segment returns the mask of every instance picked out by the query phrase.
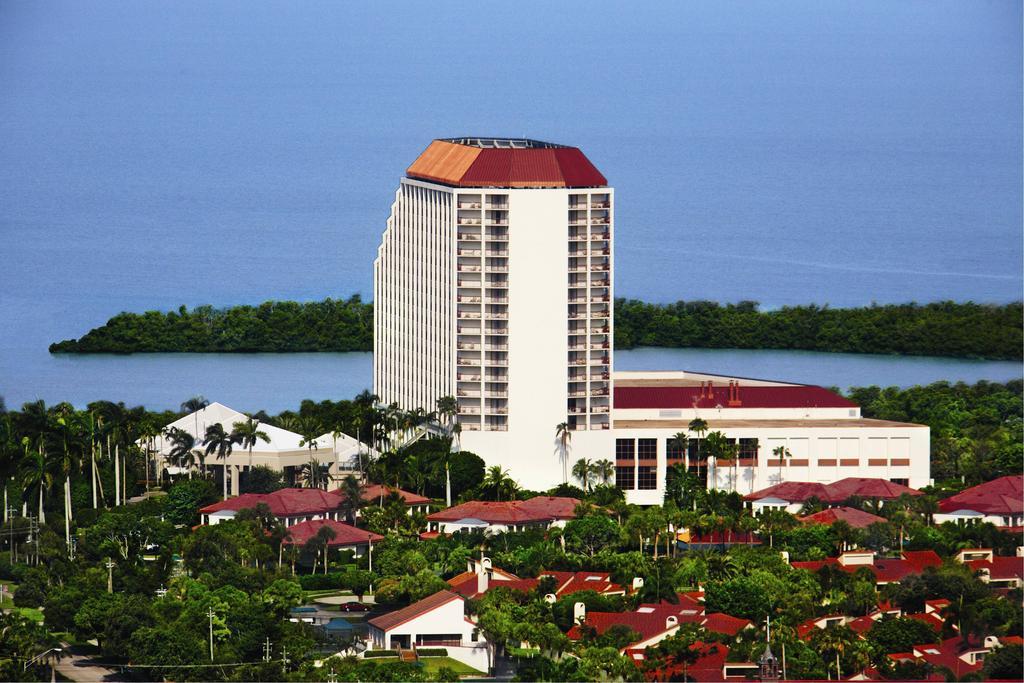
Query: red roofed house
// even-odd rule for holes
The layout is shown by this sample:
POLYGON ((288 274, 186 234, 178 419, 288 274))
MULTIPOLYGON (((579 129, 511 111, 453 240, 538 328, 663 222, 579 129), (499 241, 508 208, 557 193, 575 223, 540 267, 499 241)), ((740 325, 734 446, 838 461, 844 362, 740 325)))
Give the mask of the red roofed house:
POLYGON ((710 631, 734 636, 744 629, 753 626, 751 621, 719 613, 707 615, 702 604, 689 598, 674 605, 663 601, 657 604, 642 604, 633 612, 587 612, 583 603, 576 603, 574 613, 576 624, 567 633, 568 637, 575 640, 582 639, 586 628, 593 628, 599 636, 618 624, 627 627, 639 634, 639 640, 622 649, 622 653, 635 649, 641 650, 655 645, 675 634, 682 623, 695 623, 710 631))
POLYGON ((555 581, 555 587, 552 593, 556 598, 582 591, 593 591, 603 595, 625 595, 627 591, 622 585, 612 582, 608 572, 572 572, 550 571, 543 572, 535 578, 522 579, 509 572, 493 567, 490 558, 483 558, 479 561, 469 560, 467 571, 447 580, 453 591, 467 598, 474 598, 495 587, 506 587, 512 590, 526 592, 536 589, 544 577, 552 577, 555 581))
MULTIPOLYGON (((698 653, 696 660, 691 663, 679 663, 672 661, 661 667, 645 672, 646 679, 653 681, 670 681, 685 680, 707 682, 756 680, 759 669, 758 663, 728 661, 730 648, 725 644, 696 642, 690 649, 698 653)), ((623 654, 641 668, 647 659, 646 650, 629 648, 623 654)))
POLYGON ((800 518, 801 523, 812 525, 816 524, 831 525, 838 521, 843 521, 853 528, 863 529, 874 523, 885 522, 884 518, 856 508, 841 506, 840 507, 830 508, 800 518))
POLYGON ((465 616, 465 598, 450 591, 441 591, 406 607, 368 620, 368 637, 374 649, 412 649, 418 647, 442 647, 448 649, 448 655, 477 669, 487 671, 489 664, 485 637, 477 632, 476 625, 465 616))
POLYGON ((884 479, 860 477, 848 477, 828 484, 812 482, 792 481, 780 483, 744 496, 744 500, 748 501, 756 514, 768 509, 782 509, 792 513, 798 513, 805 502, 813 498, 830 505, 838 505, 853 497, 884 501, 897 499, 903 495, 920 496, 921 492, 898 483, 884 479))
POLYGON ((965 676, 982 670, 985 657, 992 650, 1002 646, 1019 647, 1012 639, 1005 639, 1005 643, 995 636, 988 636, 982 641, 972 640, 965 645, 962 637, 958 635, 944 640, 937 644, 926 644, 914 646, 911 652, 890 654, 889 657, 896 662, 912 661, 924 661, 934 666, 949 670, 954 676, 953 680, 959 680, 965 676))
POLYGON ((846 551, 840 557, 816 561, 791 562, 792 567, 815 572, 827 565, 833 565, 852 574, 863 566, 874 572, 878 586, 898 582, 906 576, 921 574, 928 567, 938 567, 941 563, 941 558, 933 551, 904 551, 901 558, 876 558, 875 551, 865 550, 846 551))
POLYGON ((428 513, 430 508, 431 500, 425 496, 393 487, 388 487, 378 484, 367 484, 362 487, 362 499, 367 503, 376 505, 396 492, 409 509, 409 514, 418 513, 428 513))
POLYGON ((212 525, 232 518, 241 510, 254 508, 261 503, 267 505, 272 513, 287 526, 314 519, 339 519, 338 507, 341 499, 336 493, 314 488, 286 488, 267 494, 247 493, 206 506, 199 510, 203 523, 212 525))
POLYGON ((1018 555, 1013 557, 995 556, 993 549, 962 549, 957 554, 956 559, 980 574, 981 580, 998 589, 1009 589, 1021 587, 1024 583, 1024 559, 1021 555, 1024 548, 1018 548, 1018 555))
POLYGON ((549 528, 553 526, 563 527, 567 521, 575 517, 575 508, 580 502, 577 498, 538 496, 524 501, 471 501, 436 512, 427 517, 430 530, 446 533, 465 532, 481 530, 488 534, 502 533, 506 531, 520 531, 531 528, 549 528))
POLYGON ((1020 529, 1024 524, 1024 475, 1010 475, 966 489, 960 493, 939 502, 940 512, 934 516, 936 524, 948 521, 963 522, 989 522, 998 527, 1020 529))
POLYGON ((326 527, 335 533, 334 537, 327 542, 327 548, 332 549, 352 550, 356 557, 360 557, 366 553, 371 543, 381 541, 384 536, 332 519, 315 519, 294 524, 288 528, 289 536, 282 542, 286 545, 303 546, 312 538, 316 536, 320 529, 326 527))

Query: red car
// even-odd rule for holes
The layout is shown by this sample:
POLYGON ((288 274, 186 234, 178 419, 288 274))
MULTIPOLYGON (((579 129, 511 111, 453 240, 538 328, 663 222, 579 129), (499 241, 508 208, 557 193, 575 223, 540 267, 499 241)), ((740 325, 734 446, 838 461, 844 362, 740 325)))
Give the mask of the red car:
POLYGON ((372 606, 367 604, 356 602, 349 602, 340 604, 340 611, 347 612, 367 612, 371 610, 372 606))

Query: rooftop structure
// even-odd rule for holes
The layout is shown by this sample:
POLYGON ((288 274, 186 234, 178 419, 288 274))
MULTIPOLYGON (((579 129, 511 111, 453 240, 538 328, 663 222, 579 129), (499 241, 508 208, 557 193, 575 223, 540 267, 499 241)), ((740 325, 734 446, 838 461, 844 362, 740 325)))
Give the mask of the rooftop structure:
POLYGON ((283 542, 287 545, 303 546, 312 538, 317 535, 321 528, 329 528, 335 536, 327 541, 327 546, 332 549, 339 548, 350 548, 356 550, 357 556, 362 555, 361 551, 371 543, 383 540, 384 536, 332 519, 316 519, 294 524, 288 529, 289 535, 283 542))
POLYGON ((886 522, 885 518, 878 516, 856 508, 842 506, 830 508, 799 518, 803 524, 816 524, 831 525, 839 521, 846 522, 851 528, 863 529, 875 523, 886 522))
POLYGON ((922 574, 927 567, 938 567, 941 563, 941 559, 933 550, 919 551, 903 551, 901 558, 876 558, 874 551, 864 550, 846 551, 838 557, 815 561, 791 562, 792 567, 815 572, 827 565, 834 566, 852 574, 862 567, 868 568, 876 577, 876 583, 880 586, 885 584, 898 582, 907 576, 922 574))
POLYGON ((903 496, 920 496, 921 492, 903 485, 880 478, 849 477, 827 484, 797 481, 784 482, 744 496, 744 500, 749 501, 756 512, 768 509, 784 509, 793 513, 798 513, 805 502, 815 499, 825 504, 833 505, 841 503, 853 498, 860 498, 884 501, 895 500, 903 496))
POLYGON ((612 581, 608 572, 591 572, 543 571, 535 578, 524 579, 504 570, 492 566, 489 559, 484 558, 480 561, 469 561, 467 571, 447 580, 453 591, 467 598, 475 598, 494 588, 501 587, 523 592, 536 590, 544 578, 549 577, 554 580, 551 594, 557 598, 583 591, 593 591, 602 595, 626 595, 627 588, 612 581))
POLYGON ((524 501, 471 501, 436 512, 426 517, 433 530, 449 533, 460 531, 482 530, 489 533, 520 530, 531 527, 564 526, 565 521, 575 518, 575 507, 581 503, 578 499, 563 497, 538 496, 524 501))
POLYGON ((266 505, 272 513, 288 526, 315 519, 337 519, 341 497, 336 493, 313 488, 286 488, 267 494, 249 493, 220 501, 204 507, 199 510, 205 524, 214 524, 233 518, 240 510, 256 508, 260 504, 266 505))
POLYGON ((948 521, 971 522, 983 521, 992 523, 999 527, 1016 528, 1024 526, 1024 475, 1012 475, 999 478, 967 489, 939 502, 940 513, 934 516, 938 523, 948 521))

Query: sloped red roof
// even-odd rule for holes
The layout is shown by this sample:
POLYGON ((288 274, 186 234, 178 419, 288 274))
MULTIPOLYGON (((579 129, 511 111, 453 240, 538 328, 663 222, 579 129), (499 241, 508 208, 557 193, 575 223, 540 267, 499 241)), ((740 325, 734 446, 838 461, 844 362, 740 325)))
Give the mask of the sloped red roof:
POLYGON ((378 534, 346 524, 342 522, 330 519, 317 519, 298 523, 288 528, 290 538, 286 539, 285 543, 291 545, 303 545, 316 535, 322 527, 327 527, 334 531, 335 537, 328 542, 328 547, 337 547, 363 544, 380 541, 385 537, 378 534))
POLYGON ((731 407, 746 408, 858 408, 857 404, 822 387, 809 385, 761 386, 740 386, 740 406, 730 406, 728 386, 714 387, 709 397, 706 390, 698 386, 672 386, 653 385, 649 386, 615 386, 614 391, 614 409, 669 409, 710 408, 721 407, 726 410, 731 407))
POLYGON ((369 620, 369 624, 383 631, 387 631, 429 612, 454 600, 464 601, 462 597, 450 591, 443 590, 400 609, 369 620))
POLYGON ((865 528, 874 523, 887 521, 883 518, 855 508, 840 506, 842 507, 829 508, 800 518, 800 521, 806 524, 819 524, 830 525, 842 520, 854 528, 865 528))
POLYGON ((904 551, 902 558, 875 558, 874 564, 859 564, 841 565, 838 558, 828 558, 824 560, 791 562, 792 567, 814 572, 826 565, 833 565, 847 572, 852 573, 865 566, 874 573, 878 583, 889 583, 898 582, 906 576, 920 574, 928 567, 941 565, 941 559, 932 549, 924 551, 904 551))
POLYGON ((707 615, 702 624, 703 628, 709 631, 723 634, 733 636, 737 635, 740 631, 752 625, 751 621, 747 619, 736 617, 722 613, 713 613, 707 615))
POLYGON ((969 664, 959 657, 967 652, 985 650, 985 648, 975 641, 965 645, 962 638, 958 635, 944 640, 938 644, 930 644, 915 645, 912 653, 899 653, 888 656, 897 661, 908 659, 921 659, 933 665, 949 669, 957 680, 966 675, 980 670, 983 666, 981 662, 974 664, 969 664))
POLYGON ((990 579, 995 580, 1024 579, 1024 557, 1018 557, 994 556, 991 561, 985 560, 979 560, 969 561, 965 563, 974 571, 979 571, 983 569, 988 570, 990 579))
POLYGON ((607 185, 607 180, 578 148, 528 140, 502 141, 500 147, 481 146, 468 139, 449 139, 433 141, 406 171, 409 177, 461 187, 502 187, 515 188, 538 187, 598 187, 607 185))
POLYGON ((226 510, 237 511, 254 508, 261 503, 266 504, 275 516, 284 517, 323 513, 336 510, 340 502, 340 496, 335 493, 313 488, 284 488, 269 494, 244 494, 215 503, 200 509, 199 513, 206 514, 226 510))
POLYGON ((1024 475, 1010 475, 966 489, 960 493, 940 501, 939 506, 941 512, 948 513, 964 510, 969 510, 992 515, 1020 515, 1024 510, 1024 475))
POLYGON ((426 518, 431 521, 454 522, 464 519, 477 519, 492 524, 519 524, 550 521, 562 519, 571 519, 575 517, 574 510, 580 501, 575 498, 538 496, 525 501, 471 501, 436 512, 426 518))
POLYGON ((793 503, 804 502, 814 497, 826 503, 840 503, 854 496, 884 500, 896 499, 903 495, 917 496, 922 495, 920 491, 881 478, 848 477, 829 484, 790 481, 777 484, 744 496, 744 500, 759 500, 767 498, 775 498, 793 503))
POLYGON ((363 501, 373 503, 379 502, 382 495, 385 499, 392 493, 397 493, 406 505, 420 505, 429 503, 430 499, 415 493, 392 487, 388 487, 378 484, 371 484, 363 487, 361 495, 363 501))

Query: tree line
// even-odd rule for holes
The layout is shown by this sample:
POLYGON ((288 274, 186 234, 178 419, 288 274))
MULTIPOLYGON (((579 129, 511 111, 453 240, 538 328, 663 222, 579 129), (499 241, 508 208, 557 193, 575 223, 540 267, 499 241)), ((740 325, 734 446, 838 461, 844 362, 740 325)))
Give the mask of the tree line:
MULTIPOLYGON (((808 304, 761 312, 756 301, 731 304, 697 301, 656 304, 618 298, 615 303, 615 345, 622 350, 642 346, 685 348, 781 349, 855 353, 921 355, 987 359, 1022 360, 1024 348, 1022 302, 994 305, 946 301, 927 304, 874 305, 860 308, 833 308, 808 304)), ((267 302, 257 306, 238 306, 221 309, 205 306, 168 312, 121 313, 77 339, 50 344, 50 353, 220 352, 341 352, 372 351, 373 307, 355 295, 346 300, 327 299, 320 302, 267 302)))

